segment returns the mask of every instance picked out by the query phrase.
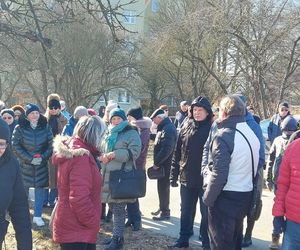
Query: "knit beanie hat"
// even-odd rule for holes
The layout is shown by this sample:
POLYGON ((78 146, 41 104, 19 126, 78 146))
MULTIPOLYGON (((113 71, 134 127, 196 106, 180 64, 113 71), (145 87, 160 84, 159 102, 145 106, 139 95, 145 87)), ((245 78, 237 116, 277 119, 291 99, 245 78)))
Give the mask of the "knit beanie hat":
POLYGON ((283 102, 279 104, 280 109, 282 107, 289 108, 289 104, 287 102, 283 102))
POLYGON ((83 116, 88 116, 88 112, 86 108, 83 106, 77 106, 74 111, 74 118, 78 119, 83 116))
POLYGON ((92 108, 88 108, 87 110, 89 115, 92 116, 93 116, 97 115, 96 111, 92 108))
POLYGON ((11 109, 3 109, 1 112, 1 116, 3 116, 3 114, 7 113, 13 117, 15 117, 14 111, 11 109))
POLYGON ((0 116, 0 139, 3 139, 7 141, 7 142, 10 141, 10 130, 8 125, 0 116))
POLYGON ((109 114, 109 121, 111 121, 112 117, 116 116, 121 117, 124 121, 128 119, 127 118, 125 112, 125 111, 120 108, 115 108, 111 110, 109 114))
POLYGON ((191 105, 191 109, 192 111, 194 106, 206 108, 204 109, 210 114, 212 114, 211 104, 210 103, 206 97, 199 96, 195 99, 194 99, 191 105))
POLYGON ((105 110, 107 113, 110 113, 111 110, 118 107, 118 104, 113 100, 109 100, 105 110))
POLYGON ((51 100, 55 100, 60 101, 60 96, 58 95, 59 94, 53 93, 49 95, 48 95, 47 100, 47 104, 48 108, 51 100))
POLYGON ((28 114, 34 111, 36 111, 40 112, 39 107, 37 105, 30 103, 28 103, 25 107, 25 115, 28 116, 28 114))
POLYGON ((136 107, 138 108, 132 108, 128 110, 127 115, 127 116, 129 115, 136 119, 137 120, 142 119, 143 117, 142 108, 140 107, 136 107))
POLYGON ((61 109, 61 105, 59 101, 55 99, 51 99, 48 104, 49 109, 61 109))

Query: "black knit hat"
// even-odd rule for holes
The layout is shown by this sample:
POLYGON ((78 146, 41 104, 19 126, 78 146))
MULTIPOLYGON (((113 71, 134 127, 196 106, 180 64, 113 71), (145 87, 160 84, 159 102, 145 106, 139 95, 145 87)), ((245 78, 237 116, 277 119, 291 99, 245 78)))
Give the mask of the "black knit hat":
POLYGON ((142 108, 140 107, 136 107, 138 108, 132 108, 128 110, 127 115, 127 116, 129 115, 136 119, 137 120, 142 119, 143 117, 142 108))
POLYGON ((52 99, 50 100, 48 105, 49 109, 61 109, 61 105, 59 101, 55 99, 52 99))
POLYGON ((1 117, 0 120, 0 139, 3 139, 7 141, 7 142, 10 141, 10 130, 8 125, 1 117))
POLYGON ((30 103, 26 105, 25 108, 25 115, 28 116, 28 114, 34 111, 38 111, 39 113, 39 107, 37 105, 30 103))
POLYGON ((3 114, 7 113, 13 117, 15 117, 14 111, 11 109, 3 109, 1 112, 1 116, 3 116, 3 114))
POLYGON ((280 109, 282 107, 284 107, 288 109, 289 108, 289 104, 287 102, 283 102, 279 104, 280 109))

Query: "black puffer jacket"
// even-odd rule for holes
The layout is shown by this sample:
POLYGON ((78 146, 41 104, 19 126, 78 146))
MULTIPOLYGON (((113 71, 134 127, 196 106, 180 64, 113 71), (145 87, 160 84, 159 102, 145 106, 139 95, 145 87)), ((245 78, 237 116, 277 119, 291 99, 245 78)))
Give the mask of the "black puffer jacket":
POLYGON ((154 144, 154 165, 160 167, 166 167, 170 168, 174 149, 175 147, 177 137, 177 133, 176 129, 174 125, 168 117, 161 121, 157 128, 157 133, 154 144))
POLYGON ((202 156, 205 143, 208 137, 212 122, 211 123, 212 115, 211 106, 209 102, 205 97, 201 97, 194 100, 191 106, 191 112, 194 106, 202 107, 206 109, 208 113, 208 115, 205 120, 201 121, 194 121, 192 114, 190 119, 185 120, 181 127, 178 138, 177 143, 172 162, 171 173, 170 178, 171 182, 177 182, 179 175, 180 177, 180 183, 190 188, 201 188, 203 183, 201 168, 202 156))
POLYGON ((40 115, 37 126, 34 130, 30 125, 30 122, 25 118, 21 119, 15 129, 12 138, 12 143, 13 149, 21 164, 21 166, 24 184, 26 188, 31 187, 48 187, 48 168, 47 164, 48 160, 52 154, 52 146, 53 136, 50 128, 45 117, 42 115, 40 115), (43 159, 41 165, 35 166, 31 164, 32 159, 35 154, 40 154, 43 159))
POLYGON ((6 212, 8 212, 11 218, 12 223, 16 233, 17 248, 21 250, 32 250, 32 239, 31 226, 28 203, 27 198, 23 184, 18 161, 17 160, 8 147, 4 154, 0 158, 0 250, 4 238, 7 231, 8 222, 5 218, 6 212))

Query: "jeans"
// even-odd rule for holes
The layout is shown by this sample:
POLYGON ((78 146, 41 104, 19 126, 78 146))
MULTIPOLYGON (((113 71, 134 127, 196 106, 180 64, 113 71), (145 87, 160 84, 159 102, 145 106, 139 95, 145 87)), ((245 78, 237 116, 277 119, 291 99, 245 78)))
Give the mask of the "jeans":
POLYGON ((43 208, 44 197, 45 193, 44 188, 35 188, 35 192, 34 190, 35 195, 34 210, 34 217, 41 217, 43 208))
POLYGON ((141 213, 139 207, 139 202, 137 198, 136 201, 137 202, 131 203, 127 203, 127 209, 128 217, 128 221, 132 223, 140 223, 141 221, 141 213))
POLYGON ((47 205, 49 203, 50 206, 54 206, 57 198, 58 196, 58 192, 57 188, 52 188, 54 189, 45 189, 44 205, 47 205))
POLYGON ((286 225, 286 231, 284 232, 283 243, 281 249, 284 250, 296 250, 300 249, 300 237, 299 239, 300 231, 300 224, 298 223, 293 222, 289 220, 287 220, 286 225))
POLYGON ((96 244, 88 243, 64 243, 59 246, 61 246, 61 250, 96 250, 96 244))

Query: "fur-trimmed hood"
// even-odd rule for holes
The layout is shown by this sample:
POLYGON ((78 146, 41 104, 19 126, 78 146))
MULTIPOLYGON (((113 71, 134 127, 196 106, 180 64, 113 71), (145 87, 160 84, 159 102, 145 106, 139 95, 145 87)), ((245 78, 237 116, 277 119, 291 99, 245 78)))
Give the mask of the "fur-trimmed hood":
POLYGON ((140 129, 150 129, 152 125, 152 120, 148 117, 142 117, 144 118, 135 121, 135 126, 139 128, 140 129))
POLYGON ((53 144, 53 152, 61 158, 71 159, 71 158, 79 156, 88 155, 90 154, 89 150, 84 147, 79 147, 81 146, 77 144, 83 144, 80 140, 80 139, 72 137, 58 135, 58 136, 55 137, 53 144))
MULTIPOLYGON (((22 128, 26 128, 30 127, 30 122, 27 118, 26 116, 21 116, 18 122, 18 125, 22 128)), ((45 116, 43 115, 41 113, 38 121, 37 128, 42 128, 42 129, 46 127, 47 125, 47 120, 45 116)))

